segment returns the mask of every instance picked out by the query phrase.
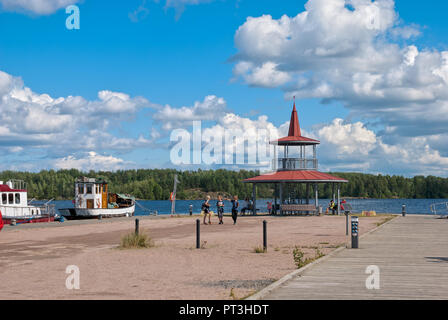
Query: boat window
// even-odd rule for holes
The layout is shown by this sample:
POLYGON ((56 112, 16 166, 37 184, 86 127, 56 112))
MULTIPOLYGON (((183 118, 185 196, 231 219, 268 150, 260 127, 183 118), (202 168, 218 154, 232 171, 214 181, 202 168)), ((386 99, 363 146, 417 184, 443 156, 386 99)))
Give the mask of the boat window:
POLYGON ((9 195, 8 193, 8 200, 9 204, 14 204, 14 194, 10 193, 9 195))
POLYGON ((78 193, 80 194, 84 194, 84 185, 78 185, 78 193))
POLYGON ((7 204, 7 194, 3 193, 2 196, 2 202, 3 204, 7 204))
POLYGON ((20 193, 16 193, 15 196, 15 202, 16 204, 20 204, 20 193))
POLYGON ((87 185, 87 192, 85 193, 89 194, 92 194, 92 185, 87 185))
POLYGON ((33 211, 32 209, 31 214, 34 215, 34 210, 33 211))

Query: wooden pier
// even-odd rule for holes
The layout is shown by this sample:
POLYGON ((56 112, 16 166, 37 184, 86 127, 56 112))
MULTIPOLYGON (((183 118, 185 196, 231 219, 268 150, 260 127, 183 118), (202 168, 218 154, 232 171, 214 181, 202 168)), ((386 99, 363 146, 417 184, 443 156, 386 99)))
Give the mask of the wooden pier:
POLYGON ((359 300, 382 299, 448 299, 448 219, 438 219, 434 216, 409 215, 405 217, 398 217, 360 240, 360 249, 344 249, 325 260, 312 266, 299 275, 284 283, 260 298, 265 299, 299 300, 312 299, 332 300, 337 299, 355 299, 359 300), (366 272, 366 268, 371 265, 378 266, 380 273, 380 289, 366 289, 366 279, 370 276, 366 272))

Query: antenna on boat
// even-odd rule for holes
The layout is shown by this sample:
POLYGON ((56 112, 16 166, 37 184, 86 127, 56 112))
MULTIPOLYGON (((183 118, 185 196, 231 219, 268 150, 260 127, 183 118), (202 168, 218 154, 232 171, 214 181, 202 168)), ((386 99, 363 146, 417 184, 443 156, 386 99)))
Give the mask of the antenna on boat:
POLYGON ((174 176, 174 184, 173 191, 170 196, 170 199, 172 203, 171 210, 171 215, 172 217, 175 213, 175 203, 176 197, 177 183, 179 183, 178 176, 176 173, 174 176))

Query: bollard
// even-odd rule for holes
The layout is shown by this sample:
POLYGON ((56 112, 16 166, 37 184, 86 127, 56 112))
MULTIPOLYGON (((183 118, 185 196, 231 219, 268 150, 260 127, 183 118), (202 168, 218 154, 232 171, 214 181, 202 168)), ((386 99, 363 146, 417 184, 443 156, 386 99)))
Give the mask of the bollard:
POLYGON ((198 218, 196 221, 196 248, 199 249, 200 249, 200 221, 198 218))
POLYGON ((406 215, 406 206, 404 203, 402 206, 402 216, 405 217, 406 215))
POLYGON ((98 220, 102 220, 102 215, 100 215, 102 214, 98 215, 98 220))
POLYGON ((139 233, 139 219, 136 219, 135 222, 135 234, 138 235, 139 233))
POLYGON ((267 222, 265 219, 263 222, 263 246, 264 252, 267 252, 267 222))
POLYGON ((358 235, 359 229, 359 225, 358 217, 352 217, 351 220, 351 240, 352 248, 358 248, 359 246, 358 235))
POLYGON ((348 237, 349 233, 349 212, 347 211, 345 212, 346 218, 346 234, 348 237))

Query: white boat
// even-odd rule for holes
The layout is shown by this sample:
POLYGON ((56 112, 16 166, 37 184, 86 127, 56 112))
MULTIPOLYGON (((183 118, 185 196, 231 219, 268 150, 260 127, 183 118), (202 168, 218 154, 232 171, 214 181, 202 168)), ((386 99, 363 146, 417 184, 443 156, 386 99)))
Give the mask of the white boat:
POLYGON ((28 202, 27 187, 26 183, 21 180, 10 180, 5 183, 0 180, 0 213, 5 224, 11 224, 33 223, 40 222, 49 222, 54 221, 54 205, 50 205, 49 202, 41 205, 32 205, 28 202))
POLYGON ((135 198, 131 196, 123 194, 111 193, 108 192, 108 185, 106 181, 99 179, 100 180, 83 177, 76 180, 75 185, 75 199, 73 200, 74 206, 73 208, 66 208, 58 209, 61 215, 69 219, 103 217, 112 217, 133 216, 135 211, 135 198))

